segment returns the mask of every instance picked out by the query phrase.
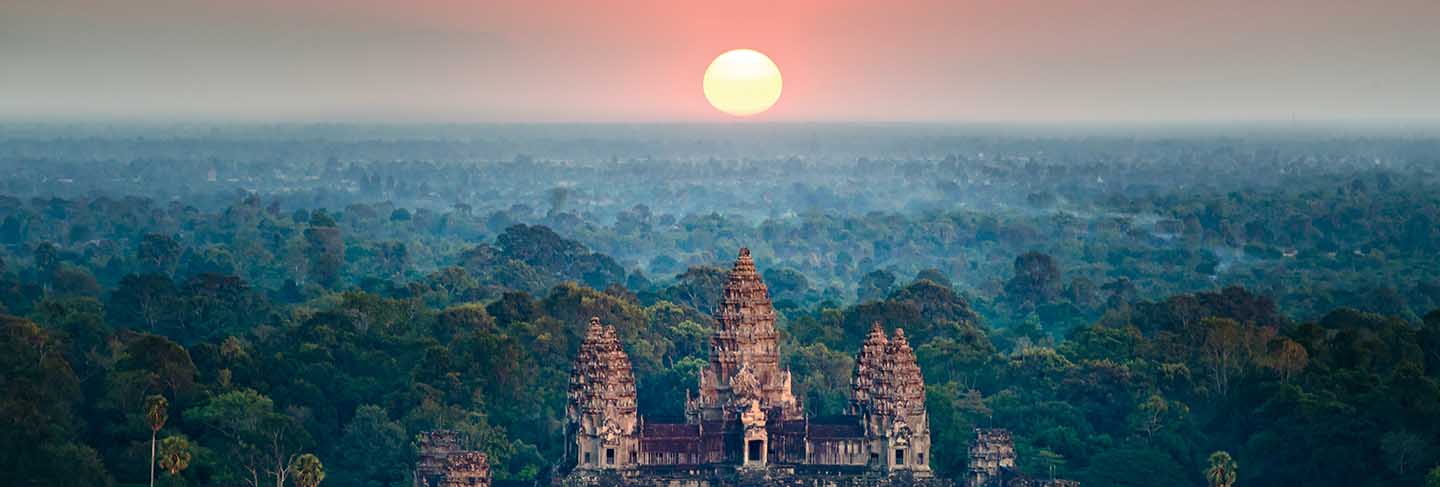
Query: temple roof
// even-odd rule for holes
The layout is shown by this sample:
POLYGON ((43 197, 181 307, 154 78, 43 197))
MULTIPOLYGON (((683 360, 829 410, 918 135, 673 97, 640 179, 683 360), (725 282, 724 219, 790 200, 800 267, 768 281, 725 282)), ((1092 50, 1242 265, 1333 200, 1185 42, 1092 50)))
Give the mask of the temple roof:
POLYGON ((583 412, 598 412, 608 410, 614 414, 633 414, 635 410, 635 380, 630 360, 622 348, 614 327, 602 326, 599 319, 592 317, 572 368, 569 395, 571 414, 579 414, 583 412))
POLYGON ((747 328, 746 332, 757 333, 774 333, 774 310, 768 294, 768 288, 756 271, 755 265, 748 248, 741 248, 723 287, 721 299, 715 317, 722 330, 734 330, 738 328, 747 328))

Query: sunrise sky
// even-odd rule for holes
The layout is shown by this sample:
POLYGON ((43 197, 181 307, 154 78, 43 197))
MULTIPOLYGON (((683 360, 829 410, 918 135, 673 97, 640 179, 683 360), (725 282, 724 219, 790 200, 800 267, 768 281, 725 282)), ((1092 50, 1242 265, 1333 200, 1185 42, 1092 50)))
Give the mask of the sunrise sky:
POLYGON ((753 119, 765 121, 1017 121, 1354 120, 1440 117, 1440 1, 1224 0, 1190 1, 965 0, 896 2, 838 0, 823 2, 754 1, 688 2, 349 0, 2 0, 0 4, 0 120, 63 119, 608 122, 729 121, 702 96, 701 77, 713 57, 732 48, 753 48, 771 56, 784 75, 784 94, 772 110, 753 119))

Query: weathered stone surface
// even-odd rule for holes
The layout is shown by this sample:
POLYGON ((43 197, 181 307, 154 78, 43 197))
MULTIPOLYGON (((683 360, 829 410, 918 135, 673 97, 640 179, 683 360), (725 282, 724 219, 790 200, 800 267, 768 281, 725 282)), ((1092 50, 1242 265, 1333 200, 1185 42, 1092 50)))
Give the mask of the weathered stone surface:
POLYGON ((636 392, 634 375, 628 355, 622 349, 614 328, 602 325, 597 317, 591 319, 573 366, 568 394, 567 418, 571 428, 572 442, 567 444, 578 469, 630 468, 639 462, 638 428, 639 420, 636 409, 636 392))
POLYGON ((491 475, 487 457, 483 452, 465 451, 450 456, 445 467, 444 479, 440 482, 439 487, 491 487, 491 475))
POLYGON ((412 476, 415 487, 489 487, 491 483, 488 461, 484 453, 464 449, 463 435, 450 429, 421 432, 417 437, 418 460, 412 476))
POLYGON ((759 399, 762 408, 769 410, 778 408, 780 419, 799 419, 802 415, 800 404, 792 393, 790 372, 781 370, 779 364, 778 333, 775 327, 776 316, 765 284, 758 274, 748 249, 742 247, 723 288, 721 300, 714 313, 717 329, 712 336, 709 363, 701 372, 698 398, 687 406, 687 412, 692 422, 734 419, 747 406, 750 398, 759 399), (737 397, 736 381, 742 372, 746 372, 740 390, 755 397, 737 397), (752 378, 755 388, 749 388, 752 378))
POLYGON ((880 376, 883 372, 883 362, 888 344, 888 340, 881 324, 877 321, 873 325, 856 358, 856 366, 852 379, 851 409, 853 414, 860 415, 870 403, 880 376))
POLYGON ((877 323, 872 329, 857 359, 853 403, 854 412, 862 418, 873 462, 886 471, 910 471, 921 478, 930 475, 929 460, 930 436, 924 398, 924 383, 914 354, 902 329, 897 329, 892 338, 885 338, 883 330, 877 323))

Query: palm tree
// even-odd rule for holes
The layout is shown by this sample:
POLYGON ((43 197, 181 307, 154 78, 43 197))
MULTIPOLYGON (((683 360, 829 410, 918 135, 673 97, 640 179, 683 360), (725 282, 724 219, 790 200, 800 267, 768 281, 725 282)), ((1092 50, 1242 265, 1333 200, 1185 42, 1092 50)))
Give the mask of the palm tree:
POLYGON ((1205 475, 1211 487, 1233 487, 1237 479, 1238 474, 1237 472, 1238 466, 1234 459, 1225 451, 1216 451, 1209 456, 1209 467, 1205 470, 1205 475))
POLYGON ((191 445, 187 438, 183 436, 169 436, 160 443, 160 455, 159 466, 164 469, 172 476, 176 475, 187 468, 192 458, 191 445))
POLYGON ((317 487, 325 477, 325 472, 322 464, 318 457, 312 454, 307 453, 293 459, 290 464, 290 467, 296 487, 317 487))
POLYGON ((156 438, 160 429, 162 429, 168 418, 168 401, 164 396, 158 395, 151 395, 146 398, 144 405, 146 419, 152 431, 150 469, 150 487, 154 487, 155 479, 156 443, 156 438))

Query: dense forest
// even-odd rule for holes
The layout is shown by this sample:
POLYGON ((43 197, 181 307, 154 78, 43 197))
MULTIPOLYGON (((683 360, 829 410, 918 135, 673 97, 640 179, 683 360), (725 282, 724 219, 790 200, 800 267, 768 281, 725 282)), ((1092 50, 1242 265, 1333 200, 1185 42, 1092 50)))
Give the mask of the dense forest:
POLYGON ((1212 452, 1227 451, 1239 467, 1237 485, 1440 486, 1440 179, 1440 138, 1325 134, 953 134, 933 128, 790 127, 770 133, 582 127, 561 130, 440 127, 433 132, 325 126, 127 130, 12 127, 0 141, 0 417, 0 476, 19 486, 185 485, 262 486, 324 474, 324 486, 409 486, 417 432, 455 428, 491 457, 497 479, 546 479, 560 458, 568 368, 591 315, 615 326, 636 370, 643 415, 675 417, 707 353, 713 310, 729 261, 742 245, 751 249, 780 311, 784 358, 806 407, 817 416, 844 412, 855 351, 873 321, 907 330, 925 374, 936 470, 945 477, 961 476, 973 427, 1012 429, 1023 470, 1081 480, 1087 486, 1204 486, 1212 452))

